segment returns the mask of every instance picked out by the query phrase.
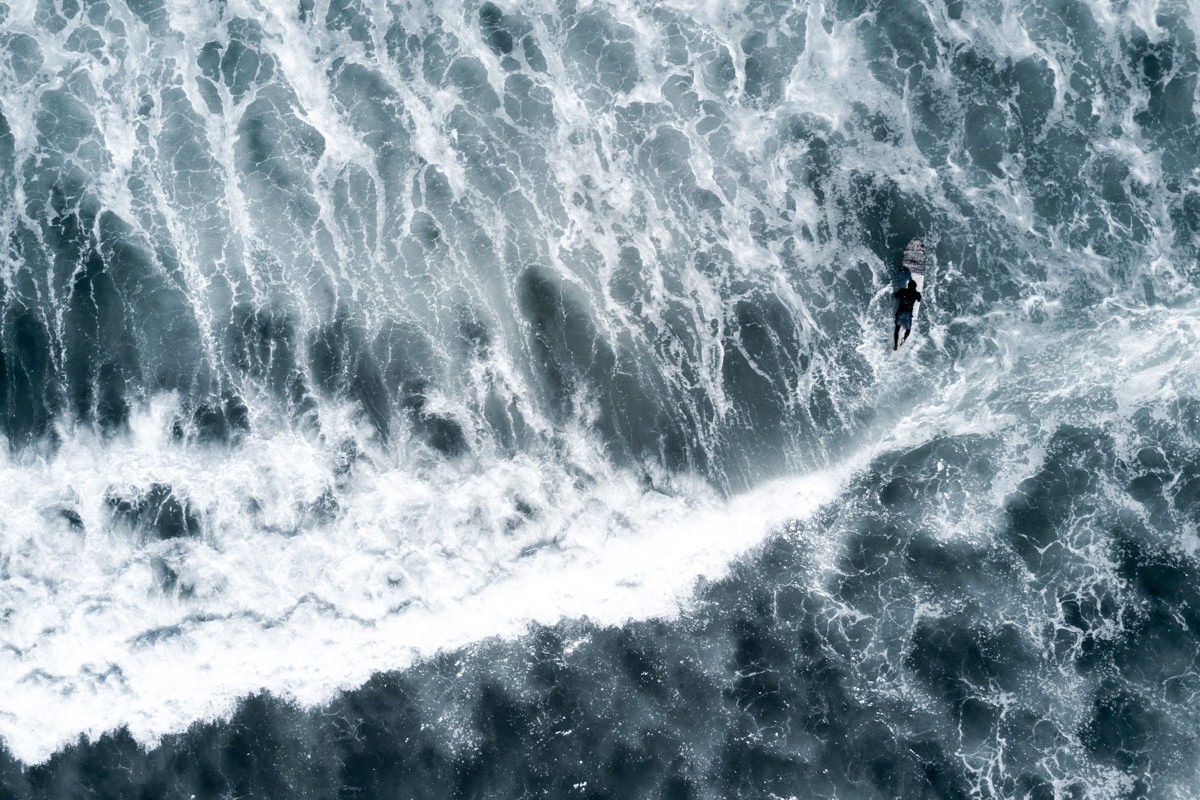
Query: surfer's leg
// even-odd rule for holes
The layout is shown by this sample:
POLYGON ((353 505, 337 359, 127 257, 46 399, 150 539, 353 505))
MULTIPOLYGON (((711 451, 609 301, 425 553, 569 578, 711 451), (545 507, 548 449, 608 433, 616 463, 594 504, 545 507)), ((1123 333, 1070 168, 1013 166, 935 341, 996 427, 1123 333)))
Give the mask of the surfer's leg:
POLYGON ((898 349, 899 333, 900 327, 897 323, 894 329, 893 342, 893 348, 894 350, 898 349))
POLYGON ((906 327, 904 331, 904 335, 902 339, 901 338, 901 343, 907 342, 906 341, 910 333, 910 328, 906 327))

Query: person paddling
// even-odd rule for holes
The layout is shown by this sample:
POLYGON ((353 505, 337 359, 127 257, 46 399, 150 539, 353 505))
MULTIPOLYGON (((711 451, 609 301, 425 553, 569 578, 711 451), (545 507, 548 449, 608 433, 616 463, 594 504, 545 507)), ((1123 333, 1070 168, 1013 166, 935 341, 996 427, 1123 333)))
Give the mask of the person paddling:
POLYGON ((912 325, 914 305, 922 300, 922 295, 917 289, 917 284, 915 280, 909 280, 907 287, 894 292, 894 296, 899 303, 895 316, 895 326, 893 338, 893 351, 908 338, 912 325), (904 337, 902 341, 899 337, 899 332, 902 325, 904 329, 904 337))

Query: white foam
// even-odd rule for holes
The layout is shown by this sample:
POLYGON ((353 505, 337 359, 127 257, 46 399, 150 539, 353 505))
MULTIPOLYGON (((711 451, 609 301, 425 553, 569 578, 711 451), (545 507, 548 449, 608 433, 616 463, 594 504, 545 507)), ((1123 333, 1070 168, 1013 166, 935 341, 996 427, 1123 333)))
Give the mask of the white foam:
MULTIPOLYGON (((1184 368, 1197 340, 1195 309, 1111 316, 1108 347, 1098 350, 1072 332, 1044 332, 995 311, 996 337, 958 359, 959 371, 937 376, 913 358, 915 377, 897 375, 884 356, 887 334, 862 297, 860 354, 878 379, 850 386, 835 402, 871 404, 883 418, 898 405, 890 390, 924 391, 889 431, 863 430, 836 468, 776 482, 725 502, 700 482, 676 477, 659 493, 611 464, 583 429, 558 432, 565 451, 501 458, 483 451, 449 464, 395 432, 393 449, 375 447, 352 407, 323 403, 320 437, 272 416, 267 402, 250 400, 254 432, 233 449, 180 444, 168 436, 178 402, 166 395, 133 412, 129 435, 106 439, 85 428, 61 430, 62 447, 50 454, 0 452, 0 739, 26 763, 38 763, 82 734, 92 738, 123 724, 145 745, 198 721, 229 715, 239 698, 261 689, 314 705, 382 670, 401 668, 424 656, 567 617, 586 617, 603 624, 678 613, 700 577, 715 577, 774 530, 837 497, 854 471, 875 453, 948 433, 1006 433, 1015 461, 994 483, 994 508, 1037 460, 1040 427, 1096 414, 1081 398, 1110 391, 1120 414, 1161 396, 1197 393, 1196 374, 1184 368), (105 496, 146 491, 152 484, 168 485, 197 512, 204 532, 198 539, 153 541, 115 522, 105 496), (348 440, 366 451, 347 474, 339 470, 348 440), (324 497, 338 502, 333 519, 317 510, 324 497), (72 529, 62 511, 78 514, 84 530, 72 529)), ((735 96, 717 97, 697 78, 697 97, 722 102, 733 150, 753 164, 741 173, 680 120, 698 183, 726 199, 716 243, 731 250, 733 268, 764 273, 798 318, 807 314, 800 296, 822 282, 802 283, 789 268, 880 260, 862 244, 833 241, 803 249, 808 262, 792 266, 750 236, 750 211, 761 207, 776 218, 795 200, 789 224, 837 223, 835 204, 823 203, 789 171, 797 155, 770 133, 787 114, 817 115, 842 139, 837 173, 878 173, 950 214, 960 213, 939 188, 947 183, 1015 232, 1037 227, 1031 198, 1010 180, 982 189, 963 184, 963 171, 932 168, 908 135, 898 147, 845 135, 859 105, 895 121, 908 114, 905 100, 865 71, 855 22, 833 22, 815 2, 807 8, 806 45, 783 88, 784 102, 765 111, 735 96)), ((613 144, 614 114, 589 104, 557 50, 552 3, 531 21, 549 66, 546 75, 531 75, 550 92, 557 128, 543 133, 559 196, 595 199, 598 212, 565 203, 569 224, 533 226, 530 238, 546 249, 522 254, 498 283, 510 287, 527 263, 549 262, 609 313, 596 324, 615 342, 617 310, 600 295, 580 253, 592 249, 611 259, 625 241, 637 243, 647 261, 648 302, 642 313, 660 330, 668 272, 691 257, 706 227, 657 204, 629 154, 613 144)), ((297 113, 327 141, 320 173, 353 163, 371 172, 372 156, 328 96, 325 72, 338 56, 361 58, 382 72, 405 103, 414 154, 444 172, 454 195, 473 204, 500 260, 508 221, 497 197, 476 196, 447 120, 463 99, 451 88, 406 80, 386 58, 370 58, 345 36, 303 26, 283 5, 267 10, 265 45, 298 98, 297 113)), ((183 46, 178 78, 206 125, 212 156, 225 172, 229 228, 252 243, 258 222, 233 177, 236 118, 228 89, 218 89, 230 116, 209 115, 197 88, 195 55, 209 38, 225 36, 213 10, 182 0, 170 0, 167 15, 183 46)), ((695 317, 704 392, 720 416, 730 409, 720 373, 731 275, 705 276, 690 266, 679 268, 679 302, 695 317)), ((968 19, 948 27, 999 63, 1038 54, 1055 69, 1058 114, 1068 82, 1066 62, 1038 49, 1014 12, 990 23, 968 11, 968 19)), ((131 148, 132 88, 98 118, 115 167, 104 185, 106 206, 129 215, 123 181, 144 155, 131 148)), ((742 78, 743 3, 677 0, 672 4, 715 28, 697 36, 731 53, 742 78)), ((649 11, 631 7, 642 82, 617 105, 658 99, 669 68, 657 66, 649 11)), ((1056 283, 1089 268, 1103 287, 1107 262, 1061 249, 1050 231, 1049 302, 1022 307, 1024 315, 1057 316, 1056 283)), ((36 149, 35 92, 4 92, 4 106, 22 159, 36 149)), ((1159 182, 1162 166, 1129 135, 1101 144, 1143 183, 1159 182)), ((499 67, 468 14, 445 21, 500 86, 499 67)), ((530 357, 513 336, 497 342, 489 366, 517 385, 530 357)), ((40 32, 49 72, 61 73, 85 60, 40 32)), ((37 33, 29 0, 11 11, 6 28, 37 33)), ((428 409, 461 412, 450 384, 430 394, 428 409)), ((476 261, 454 254, 444 271, 477 278, 476 261)), ((134 45, 150 45, 141 23, 120 6, 134 45)), ((229 3, 229 16, 263 17, 257 3, 229 3)), ((127 72, 106 71, 122 87, 141 76, 131 58, 127 72)), ((202 264, 184 267, 190 290, 203 289, 202 264)), ((802 400, 806 382, 827 368, 817 361, 794 389, 802 400)), ((435 11, 408 7, 422 31, 435 11)), ((1144 269, 1170 274, 1175 265, 1165 256, 1144 269)), ((533 410, 529 423, 541 432, 554 424, 533 410)), ((324 185, 317 198, 326 220, 333 216, 324 185)), ((393 283, 390 263, 365 263, 393 283)), ((414 316, 436 306, 418 293, 414 316)), ((953 74, 941 64, 935 79, 949 85, 953 74)), ((1137 17, 1149 19, 1152 3, 1138 2, 1137 17)), ((944 340, 933 316, 932 342, 944 340)))
MULTIPOLYGON (((229 714, 239 697, 263 689, 313 705, 381 670, 401 668, 420 657, 494 636, 517 636, 532 623, 551 623, 565 616, 586 617, 606 626, 632 618, 675 615, 698 578, 719 576, 731 561, 789 519, 801 518, 833 497, 850 473, 844 468, 781 482, 724 503, 698 482, 677 481, 671 494, 640 488, 636 476, 593 463, 595 481, 581 487, 546 463, 520 458, 459 469, 411 453, 374 451, 337 487, 335 447, 281 427, 229 450, 180 445, 168 436, 175 401, 164 396, 134 414, 130 436, 105 440, 85 430, 65 430, 60 451, 37 459, 6 457, 0 464, 0 533, 7 577, 0 587, 0 604, 7 610, 0 631, 0 739, 24 763, 39 763, 82 734, 93 738, 123 724, 146 746, 195 722, 229 714), (113 491, 145 490, 153 483, 169 485, 203 515, 204 535, 194 540, 149 541, 111 520, 104 498, 113 491), (317 523, 305 509, 331 488, 346 512, 333 522, 317 523), (509 528, 517 497, 538 510, 535 519, 509 528), (78 512, 85 530, 75 531, 58 515, 63 507, 78 512), (163 564, 177 573, 174 589, 157 585, 163 564)), ((356 433, 349 409, 340 423, 344 435, 356 433)))

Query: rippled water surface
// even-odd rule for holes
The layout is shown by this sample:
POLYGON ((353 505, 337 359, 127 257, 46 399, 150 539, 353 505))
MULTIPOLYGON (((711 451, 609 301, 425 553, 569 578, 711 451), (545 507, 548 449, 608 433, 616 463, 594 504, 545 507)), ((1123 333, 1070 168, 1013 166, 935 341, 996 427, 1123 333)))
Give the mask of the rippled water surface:
POLYGON ((1189 0, 492 1, 12 0, 0 6, 0 489, 0 795, 17 797, 1188 798, 1200 779, 1200 128, 1196 119, 1200 10, 1189 0), (931 255, 920 316, 905 352, 891 354, 892 300, 901 248, 919 236, 931 255))

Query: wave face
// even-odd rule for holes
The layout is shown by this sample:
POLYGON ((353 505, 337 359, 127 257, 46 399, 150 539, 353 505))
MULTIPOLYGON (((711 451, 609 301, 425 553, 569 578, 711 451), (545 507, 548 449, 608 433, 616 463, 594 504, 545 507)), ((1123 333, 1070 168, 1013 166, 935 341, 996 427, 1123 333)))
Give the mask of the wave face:
POLYGON ((1200 368, 1200 131, 1196 120, 1200 22, 1192 2, 887 0, 449 3, 32 1, 0 4, 0 230, 0 727, 0 785, 17 797, 90 790, 105 795, 446 796, 1183 797, 1200 779, 1200 368), (932 264, 909 352, 891 357, 891 289, 903 244, 923 236, 932 264))

